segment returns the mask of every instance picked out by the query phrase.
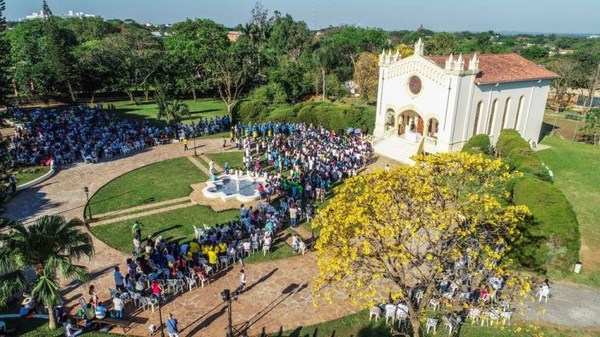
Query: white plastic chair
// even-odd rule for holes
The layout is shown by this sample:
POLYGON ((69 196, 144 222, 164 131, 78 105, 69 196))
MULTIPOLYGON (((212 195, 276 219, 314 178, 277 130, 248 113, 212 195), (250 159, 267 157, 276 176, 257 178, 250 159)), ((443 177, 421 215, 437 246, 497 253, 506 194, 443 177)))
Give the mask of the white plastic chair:
POLYGON ((207 277, 202 274, 200 274, 200 278, 201 286, 204 287, 206 282, 207 285, 208 283, 209 285, 210 281, 208 277, 207 277))
POLYGON ((142 304, 143 310, 148 310, 145 308, 151 308, 152 313, 156 312, 155 311, 155 305, 159 304, 158 303, 157 299, 146 297, 142 297, 141 296, 140 301, 142 304))
POLYGON ((397 307, 395 305, 391 304, 387 304, 385 307, 385 312, 386 324, 388 324, 391 319, 391 323, 393 324, 396 317, 396 311, 397 307))
POLYGON ((403 310, 402 311, 399 307, 396 311, 396 315, 395 319, 397 320, 398 324, 398 329, 400 329, 403 323, 407 320, 408 316, 408 313, 403 310))
POLYGON ((481 319, 481 309, 477 308, 470 308, 468 312, 467 319, 470 319, 474 324, 478 324, 480 319, 481 319))
POLYGON ((204 231, 197 227, 195 226, 197 225, 193 225, 195 237, 196 239, 200 239, 200 237, 204 235, 204 231))
POLYGON ((370 321, 374 319, 377 323, 379 317, 381 314, 381 310, 379 307, 375 306, 376 307, 372 307, 369 312, 369 319, 370 321))
POLYGON ((550 288, 547 286, 543 286, 539 289, 538 293, 538 297, 539 297, 538 301, 541 302, 543 298, 545 299, 545 303, 547 303, 550 292, 550 288))
POLYGON ((511 326, 511 319, 514 312, 515 311, 504 311, 500 313, 500 315, 502 319, 502 324, 506 326, 506 322, 508 322, 508 325, 511 326))
POLYGON ((220 269, 227 268, 229 264, 229 257, 227 256, 222 256, 219 258, 220 264, 220 269))
POLYGON ((426 333, 429 334, 430 330, 433 329, 433 334, 437 333, 436 332, 438 323, 438 319, 432 318, 427 318, 426 325, 426 333))
POLYGON ((194 287, 198 288, 198 283, 196 279, 195 278, 191 278, 186 276, 185 278, 188 286, 189 288, 190 293, 194 287))

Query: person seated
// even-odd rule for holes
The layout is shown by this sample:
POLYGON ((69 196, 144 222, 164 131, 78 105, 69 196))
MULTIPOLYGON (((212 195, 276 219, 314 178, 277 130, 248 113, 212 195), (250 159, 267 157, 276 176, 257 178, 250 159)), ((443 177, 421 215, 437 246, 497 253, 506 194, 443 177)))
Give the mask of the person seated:
POLYGON ((65 333, 67 337, 74 337, 82 334, 84 331, 78 327, 74 320, 69 320, 65 328, 65 333))
POLYGON ((95 315, 96 319, 105 319, 108 311, 106 307, 104 306, 102 302, 99 302, 95 310, 95 315))
POLYGON ((36 305, 35 301, 30 297, 27 297, 23 302, 23 304, 20 309, 19 314, 22 317, 30 317, 36 313, 36 308, 35 310, 36 305))

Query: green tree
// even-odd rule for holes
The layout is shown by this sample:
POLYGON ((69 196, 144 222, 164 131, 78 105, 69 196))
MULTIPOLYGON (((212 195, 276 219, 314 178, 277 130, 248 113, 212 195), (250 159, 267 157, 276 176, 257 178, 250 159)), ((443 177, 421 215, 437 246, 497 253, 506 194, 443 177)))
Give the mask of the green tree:
POLYGON ((362 28, 354 26, 344 26, 335 32, 330 34, 326 38, 330 44, 349 61, 351 62, 350 67, 353 69, 360 53, 366 51, 379 54, 382 49, 389 46, 387 33, 381 29, 373 28, 362 28))
POLYGON ((161 61, 164 57, 164 50, 160 41, 152 36, 149 31, 139 28, 130 28, 128 27, 123 29, 120 34, 110 35, 105 38, 101 41, 101 52, 109 53, 118 60, 119 69, 114 70, 120 74, 114 88, 121 90, 127 94, 132 102, 134 101, 134 92, 137 90, 144 90, 146 94, 146 101, 148 98, 148 91, 153 81, 155 73, 161 61))
MULTIPOLYGON (((526 277, 514 275, 508 268, 510 260, 505 257, 514 241, 520 237, 518 226, 529 214, 527 207, 509 205, 507 186, 517 177, 501 160, 493 160, 465 153, 454 153, 435 156, 418 156, 416 166, 395 167, 391 171, 381 170, 348 179, 336 192, 334 197, 312 222, 312 227, 321 231, 315 246, 319 273, 313 281, 313 295, 331 300, 341 292, 348 294, 349 303, 367 308, 382 300, 379 294, 388 293, 391 300, 404 301, 409 308, 407 318, 414 336, 421 336, 420 329, 428 314, 427 308, 431 300, 442 302, 440 317, 462 311, 467 304, 460 302, 459 296, 450 296, 452 285, 445 289, 440 285, 445 281, 460 286, 468 282, 471 289, 489 289, 496 302, 523 298, 531 291, 530 282, 526 277), (495 292, 490 286, 491 279, 499 280, 506 277, 502 292, 495 292), (419 296, 421 305, 412 300, 419 296)), ((494 301, 481 301, 477 304, 484 309, 498 309, 494 301)))
MULTIPOLYGON (((335 50, 331 45, 327 44, 323 44, 313 53, 314 59, 320 70, 321 74, 321 79, 320 79, 322 86, 322 101, 325 101, 326 97, 326 87, 327 79, 326 81, 327 74, 330 70, 335 61, 335 50)), ((318 95, 318 89, 316 93, 318 95)))
POLYGON ((0 106, 8 106, 8 102, 7 97, 10 93, 10 79, 9 70, 11 65, 10 58, 10 43, 5 32, 6 28, 6 22, 3 13, 5 6, 4 0, 0 0, 0 106))
POLYGON ((6 305, 7 300, 17 293, 28 291, 37 302, 44 304, 48 308, 49 318, 49 328, 56 329, 56 321, 53 308, 61 302, 59 277, 84 282, 88 279, 88 269, 82 265, 75 264, 76 261, 85 257, 92 258, 94 254, 91 235, 83 231, 84 223, 78 219, 67 221, 61 216, 54 215, 40 217, 31 225, 26 226, 22 223, 4 219, 0 220, 0 305, 6 305), (32 268, 38 278, 28 285, 25 273, 27 268, 32 268))
POLYGON ((211 77, 207 64, 210 63, 217 51, 228 47, 229 43, 227 36, 227 29, 223 26, 207 19, 201 20, 198 19, 194 20, 189 19, 183 22, 176 23, 172 28, 169 35, 165 38, 164 43, 168 61, 171 64, 176 65, 175 70, 177 74, 177 87, 183 92, 191 92, 193 97, 196 101, 198 91, 203 92, 207 91, 212 88, 211 77))
POLYGON ((522 49, 519 53, 521 56, 532 61, 537 62, 541 62, 548 58, 549 53, 549 49, 548 48, 536 45, 533 45, 522 49))
POLYGON ((253 62, 254 49, 249 39, 245 36, 241 36, 237 41, 229 43, 227 47, 220 50, 216 50, 211 62, 207 64, 212 76, 212 80, 218 91, 219 95, 226 105, 229 114, 238 101, 249 82, 256 74, 256 63, 253 62))
POLYGON ((596 109, 591 109, 586 113, 585 120, 585 124, 581 131, 582 131, 581 137, 589 143, 596 145, 600 144, 600 109, 594 108, 596 109))
POLYGON ((551 85, 554 89, 554 99, 556 103, 556 112, 562 111, 571 98, 571 94, 569 89, 575 85, 577 78, 578 63, 571 58, 561 57, 560 58, 556 58, 548 65, 549 69, 559 75, 559 78, 553 80, 551 85))
POLYGON ((378 86, 378 56, 369 52, 362 52, 359 57, 354 70, 354 81, 358 87, 363 96, 371 99, 376 98, 378 86))
POLYGON ((453 34, 444 32, 442 33, 437 33, 430 39, 425 43, 425 49, 426 54, 431 55, 448 55, 452 53, 456 53, 458 49, 458 42, 456 38, 453 34))
POLYGON ((303 53, 309 50, 312 42, 312 35, 306 23, 302 21, 296 21, 288 14, 281 16, 279 12, 275 12, 275 16, 268 40, 268 47, 273 50, 274 54, 278 57, 287 56, 288 59, 292 61, 297 61, 303 53))
POLYGON ((77 75, 77 87, 82 91, 90 94, 91 98, 90 102, 93 104, 97 92, 108 89, 118 82, 120 75, 119 70, 121 66, 121 61, 113 50, 102 49, 102 42, 98 40, 90 40, 79 45, 73 52, 77 62, 75 66, 77 75))
POLYGON ((71 52, 76 43, 76 41, 71 31, 61 28, 56 25, 54 17, 46 1, 44 0, 42 8, 44 27, 45 48, 43 57, 48 61, 54 73, 54 77, 57 83, 66 86, 73 102, 76 100, 74 87, 72 82, 74 75, 72 70, 72 66, 75 62, 71 52))

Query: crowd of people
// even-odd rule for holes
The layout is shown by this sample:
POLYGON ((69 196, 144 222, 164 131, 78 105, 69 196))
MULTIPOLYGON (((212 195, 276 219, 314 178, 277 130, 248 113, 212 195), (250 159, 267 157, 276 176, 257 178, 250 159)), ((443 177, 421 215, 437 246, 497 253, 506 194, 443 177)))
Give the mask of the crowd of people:
POLYGON ((103 109, 102 104, 94 107, 84 106, 75 106, 64 109, 35 109, 31 110, 11 109, 8 113, 8 117, 15 121, 15 133, 13 137, 8 137, 9 147, 9 152, 15 165, 49 165, 53 159, 59 164, 64 164, 82 160, 89 162, 95 162, 102 159, 129 153, 142 148, 170 142, 178 134, 188 136, 198 136, 230 129, 230 120, 229 116, 208 119, 202 118, 199 122, 188 125, 179 124, 174 127, 170 126, 158 127, 152 125, 147 119, 141 122, 121 119, 114 112, 114 106, 110 105, 110 109, 103 109))
MULTIPOLYGON (((261 197, 269 202, 272 194, 279 193, 295 199, 297 203, 306 204, 305 202, 314 200, 323 201, 325 193, 337 182, 349 177, 356 176, 360 170, 368 164, 373 150, 370 142, 359 132, 336 132, 317 126, 302 124, 266 122, 268 123, 250 124, 238 123, 231 128, 230 141, 236 143, 238 148, 244 150, 243 163, 246 174, 266 177, 267 183, 258 187, 261 197), (266 166, 275 168, 269 173, 265 173, 266 166)), ((226 173, 238 172, 226 162, 225 167, 226 173)))

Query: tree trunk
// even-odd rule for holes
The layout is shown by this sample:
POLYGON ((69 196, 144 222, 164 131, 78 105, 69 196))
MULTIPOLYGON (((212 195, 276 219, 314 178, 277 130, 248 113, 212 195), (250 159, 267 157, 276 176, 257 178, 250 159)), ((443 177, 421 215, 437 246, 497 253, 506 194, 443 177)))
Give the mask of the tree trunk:
POLYGON ((54 310, 53 306, 48 306, 46 307, 48 311, 49 320, 48 325, 49 323, 49 329, 52 330, 56 329, 57 328, 56 323, 56 319, 54 310))
POLYGON ((129 90, 127 90, 125 91, 129 98, 131 103, 135 102, 134 101, 134 98, 133 93, 129 90))
POLYGON ((145 100, 147 103, 149 100, 149 88, 147 88, 144 90, 145 100))
POLYGON ((93 105, 94 103, 96 91, 93 91, 91 94, 91 100, 90 104, 93 105))
POLYGON ((191 89, 194 101, 195 103, 197 100, 197 95, 195 87, 194 88, 193 84, 191 89))
POLYGON ((75 94, 72 86, 70 81, 67 81, 67 84, 68 88, 71 98, 72 102, 75 102, 76 100, 75 94))
POLYGON ((419 317, 410 317, 410 321, 412 328, 413 332, 413 336, 418 337, 420 336, 420 328, 421 328, 419 319, 417 318, 419 317))
POLYGON ((326 98, 326 73, 325 69, 322 69, 322 96, 322 101, 324 102, 326 98))

